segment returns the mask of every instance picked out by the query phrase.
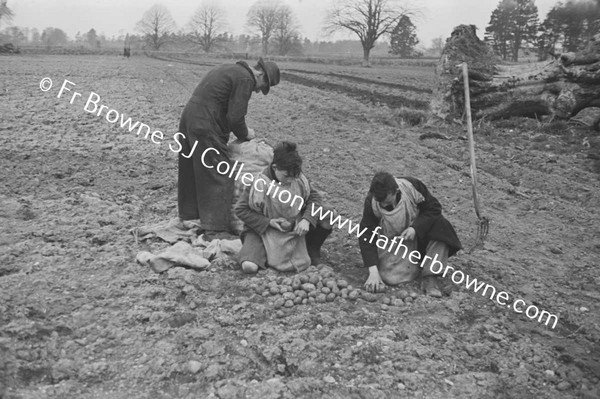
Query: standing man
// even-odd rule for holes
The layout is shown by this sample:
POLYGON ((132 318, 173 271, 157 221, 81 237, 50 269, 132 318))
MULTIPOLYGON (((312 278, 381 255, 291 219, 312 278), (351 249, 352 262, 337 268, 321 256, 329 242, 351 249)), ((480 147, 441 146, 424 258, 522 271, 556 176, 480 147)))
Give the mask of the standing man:
POLYGON ((428 296, 442 297, 437 275, 432 270, 433 261, 446 265, 448 258, 462 248, 460 241, 452 225, 443 217, 441 205, 420 180, 410 177, 396 179, 391 174, 384 172, 377 172, 373 178, 364 203, 363 215, 360 226, 366 233, 358 241, 365 267, 369 267, 369 276, 365 284, 367 291, 375 292, 385 289, 385 285, 395 285, 416 279, 420 275, 423 289, 428 296))
POLYGON ((230 231, 230 217, 233 195, 234 180, 217 172, 214 166, 223 161, 229 162, 227 143, 231 131, 240 141, 247 141, 253 138, 253 131, 247 128, 245 118, 249 101, 253 91, 257 93, 261 91, 265 96, 271 88, 280 82, 280 70, 274 62, 265 62, 261 57, 255 67, 250 67, 245 61, 240 61, 235 64, 218 66, 208 72, 197 86, 182 113, 179 130, 185 137, 181 143, 182 148, 179 152, 178 195, 178 207, 180 222, 188 220, 200 219, 202 229, 209 231, 230 231), (218 151, 208 151, 202 160, 202 155, 207 148, 213 148, 218 151))

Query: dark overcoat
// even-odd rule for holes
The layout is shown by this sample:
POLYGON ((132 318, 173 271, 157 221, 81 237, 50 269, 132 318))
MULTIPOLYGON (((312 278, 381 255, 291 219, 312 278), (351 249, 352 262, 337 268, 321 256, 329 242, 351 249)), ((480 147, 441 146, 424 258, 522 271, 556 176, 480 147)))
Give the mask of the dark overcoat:
MULTIPOLYGON (((418 249, 422 256, 426 253, 426 248, 430 241, 437 241, 447 244, 449 251, 449 256, 453 255, 461 249, 462 245, 453 226, 442 214, 442 207, 438 200, 431 194, 423 182, 413 177, 402 177, 412 184, 418 192, 422 195, 424 200, 417 205, 419 212, 411 226, 415 229, 418 245, 418 249)), ((363 237, 368 237, 375 228, 380 225, 381 219, 376 216, 372 208, 373 195, 367 192, 363 208, 363 216, 360 225, 361 229, 366 229, 364 235, 358 239, 364 266, 367 267, 379 264, 379 260, 376 243, 368 241, 363 237)), ((401 193, 397 192, 397 200, 399 200, 401 193)))
POLYGON ((178 130, 186 137, 180 141, 182 147, 179 155, 178 204, 180 218, 184 220, 199 219, 206 230, 225 231, 230 229, 230 223, 234 181, 226 175, 217 173, 216 166, 221 161, 229 162, 227 143, 231 131, 239 140, 247 140, 248 130, 245 120, 249 100, 256 85, 254 74, 245 62, 241 61, 235 64, 219 66, 209 71, 198 84, 182 113, 178 130), (212 168, 205 166, 202 162, 202 155, 208 148, 215 148, 218 152, 211 150, 205 153, 204 163, 212 168))

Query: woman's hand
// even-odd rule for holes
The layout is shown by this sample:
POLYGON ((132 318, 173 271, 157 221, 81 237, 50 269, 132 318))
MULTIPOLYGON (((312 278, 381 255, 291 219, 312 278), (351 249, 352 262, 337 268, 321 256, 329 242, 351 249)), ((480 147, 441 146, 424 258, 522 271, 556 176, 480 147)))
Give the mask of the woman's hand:
POLYGON ((309 221, 305 219, 302 219, 301 221, 296 224, 294 231, 295 234, 299 236, 303 236, 304 235, 309 231, 310 225, 309 221))
POLYGON ((407 241, 414 240, 416 236, 416 232, 414 228, 413 227, 409 227, 403 231, 400 235, 399 237, 407 241))
POLYGON ((369 269, 369 276, 367 280, 364 285, 365 289, 369 292, 382 292, 386 289, 386 285, 383 282, 378 271, 377 266, 370 266, 369 269))

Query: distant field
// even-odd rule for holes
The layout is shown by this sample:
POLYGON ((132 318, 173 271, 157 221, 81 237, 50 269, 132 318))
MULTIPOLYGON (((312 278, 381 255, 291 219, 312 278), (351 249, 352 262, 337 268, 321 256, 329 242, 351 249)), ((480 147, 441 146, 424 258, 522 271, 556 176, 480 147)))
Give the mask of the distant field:
MULTIPOLYGON (((309 87, 314 87, 351 96, 375 104, 382 104, 395 108, 405 108, 421 110, 427 109, 435 82, 435 68, 431 66, 397 65, 393 66, 378 66, 367 68, 360 66, 344 66, 329 64, 284 61, 279 63, 282 73, 282 80, 309 87)), ((161 60, 205 66, 212 66, 226 61, 202 56, 171 54, 156 54, 156 58, 161 60)))

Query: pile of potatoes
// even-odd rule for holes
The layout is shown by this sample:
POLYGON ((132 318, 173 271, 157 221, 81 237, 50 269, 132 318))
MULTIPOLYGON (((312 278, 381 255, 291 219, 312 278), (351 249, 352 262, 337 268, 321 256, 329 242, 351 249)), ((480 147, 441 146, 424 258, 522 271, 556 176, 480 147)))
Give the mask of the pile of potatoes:
POLYGON ((254 286, 256 293, 266 298, 274 299, 274 305, 275 309, 290 308, 296 305, 332 302, 339 298, 354 301, 359 298, 369 302, 380 302, 384 308, 388 306, 402 306, 413 301, 417 297, 416 293, 403 290, 396 291, 391 295, 373 294, 352 286, 344 279, 336 278, 332 269, 325 265, 311 266, 304 272, 291 276, 267 276, 267 282, 254 286))
POLYGON ((289 277, 285 277, 281 276, 271 280, 265 286, 259 287, 260 294, 264 297, 275 296, 274 308, 288 307, 287 308, 295 306, 293 305, 332 302, 339 298, 355 300, 360 296, 359 291, 355 289, 345 280, 332 277, 326 277, 319 273, 304 273, 289 277))

